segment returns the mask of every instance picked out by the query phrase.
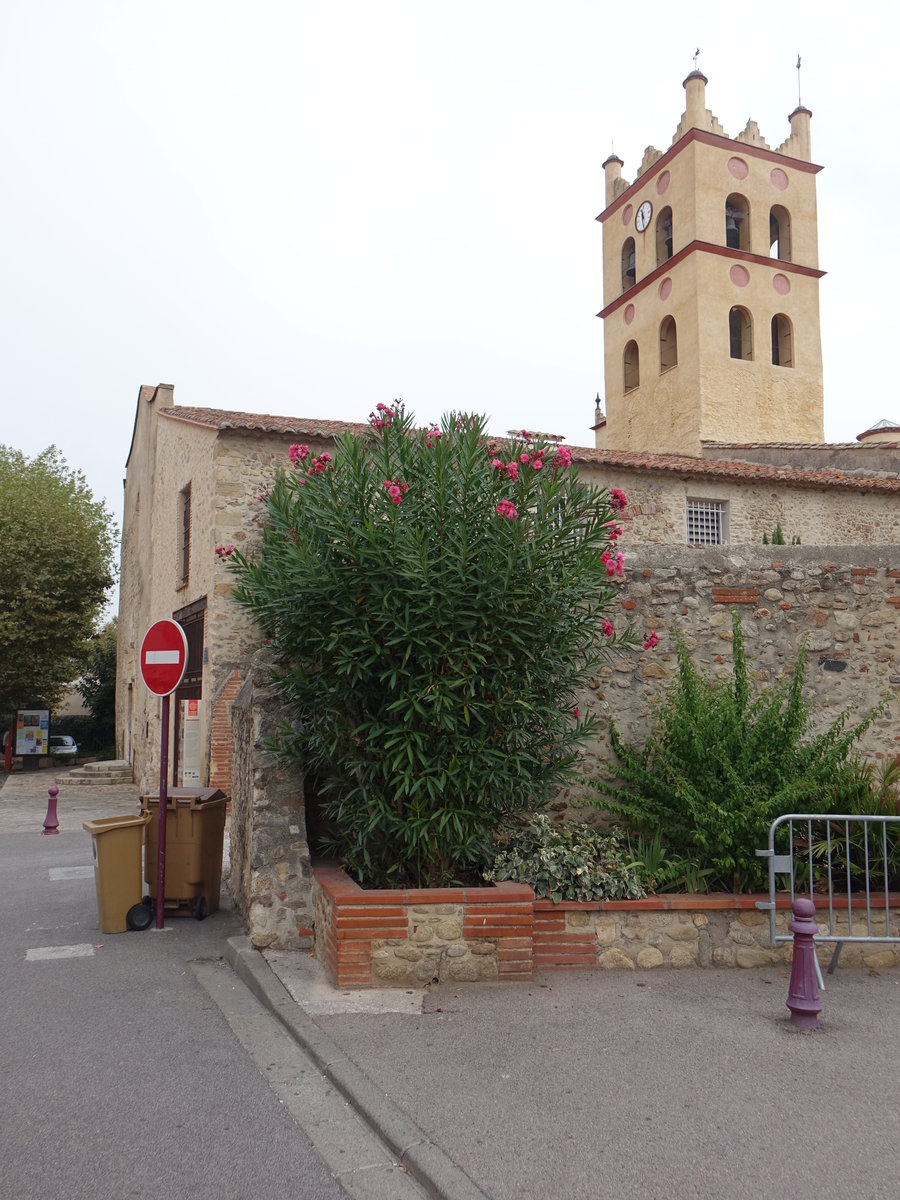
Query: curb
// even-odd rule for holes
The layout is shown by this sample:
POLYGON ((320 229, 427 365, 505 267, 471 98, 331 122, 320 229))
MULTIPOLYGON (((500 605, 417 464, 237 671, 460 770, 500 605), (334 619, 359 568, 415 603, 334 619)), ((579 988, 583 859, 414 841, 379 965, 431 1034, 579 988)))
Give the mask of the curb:
POLYGON ((227 939, 225 960, 256 997, 280 1022, 332 1083, 396 1156, 398 1160, 435 1200, 491 1200, 393 1101, 384 1095, 295 1002, 246 936, 227 939))

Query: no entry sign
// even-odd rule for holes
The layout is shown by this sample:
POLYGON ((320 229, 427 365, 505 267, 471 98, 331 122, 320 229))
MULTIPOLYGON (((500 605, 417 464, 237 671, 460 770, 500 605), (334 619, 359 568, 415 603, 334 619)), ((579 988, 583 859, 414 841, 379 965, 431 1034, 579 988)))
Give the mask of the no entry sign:
POLYGON ((159 696, 168 696, 178 687, 186 669, 188 653, 187 640, 183 628, 172 619, 163 619, 154 623, 144 636, 140 653, 140 670, 144 682, 150 691, 159 696))

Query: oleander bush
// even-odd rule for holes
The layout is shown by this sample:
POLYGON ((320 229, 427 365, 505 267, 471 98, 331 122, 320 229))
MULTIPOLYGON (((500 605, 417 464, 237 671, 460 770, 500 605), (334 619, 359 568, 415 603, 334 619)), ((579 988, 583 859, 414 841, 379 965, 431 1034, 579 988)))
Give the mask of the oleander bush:
POLYGON ((496 837, 511 829, 523 814, 538 810, 577 767, 581 745, 594 729, 594 718, 578 711, 577 692, 600 661, 637 641, 630 631, 616 633, 611 622, 615 577, 624 571, 616 514, 626 503, 623 493, 587 485, 576 476, 569 449, 525 433, 500 443, 488 437, 482 417, 450 413, 438 426, 419 430, 399 403, 371 414, 369 435, 338 438, 333 458, 296 444, 265 502, 262 548, 254 559, 220 546, 237 577, 236 599, 250 611, 278 657, 277 683, 288 717, 274 748, 300 771, 314 771, 324 793, 335 853, 358 880, 375 886, 440 885, 479 878, 492 859, 496 837))

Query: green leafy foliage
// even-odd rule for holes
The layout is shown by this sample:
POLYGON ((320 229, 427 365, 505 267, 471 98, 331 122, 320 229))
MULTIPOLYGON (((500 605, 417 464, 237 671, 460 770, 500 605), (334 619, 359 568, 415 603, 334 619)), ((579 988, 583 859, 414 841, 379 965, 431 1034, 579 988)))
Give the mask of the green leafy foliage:
POLYGON ((549 898, 555 901, 592 901, 604 899, 636 899, 647 895, 638 865, 630 860, 620 832, 598 830, 585 824, 554 825, 545 814, 535 814, 527 825, 510 836, 484 875, 485 880, 495 882, 507 880, 530 885, 538 898, 549 898))
POLYGON ((113 580, 113 558, 116 536, 114 521, 103 503, 94 499, 81 472, 73 471, 53 446, 31 460, 10 447, 0 445, 0 713, 4 718, 19 706, 40 701, 52 705, 78 673, 84 649, 113 580))
POLYGON ((610 571, 616 572, 615 509, 625 498, 582 484, 570 466, 568 451, 525 436, 504 445, 489 442, 482 418, 450 414, 438 429, 416 430, 401 405, 372 414, 372 435, 340 439, 333 457, 310 458, 306 447, 292 447, 293 469, 282 471, 267 499, 262 549, 255 562, 235 553, 236 599, 251 611, 282 663, 277 682, 290 720, 276 744, 279 752, 318 777, 341 862, 358 878, 375 885, 435 885, 476 878, 491 859, 495 834, 511 828, 521 813, 538 808, 572 771, 595 722, 576 711, 576 691, 600 659, 634 637, 616 637, 604 615, 613 603, 610 571))
POLYGON ((672 857, 693 864, 710 887, 752 891, 765 885, 764 863, 755 857, 755 849, 764 846, 769 823, 784 812, 836 812, 858 792, 852 751, 855 744, 883 708, 881 704, 853 725, 847 709, 824 732, 808 737, 810 712, 803 693, 808 654, 805 641, 801 644, 793 670, 786 679, 752 697, 739 613, 733 612, 733 668, 731 680, 708 680, 695 666, 681 636, 675 635, 679 679, 655 709, 651 733, 642 747, 626 746, 612 725, 611 738, 619 784, 599 783, 602 807, 624 818, 630 830, 651 838, 658 835, 672 857))
POLYGON ((81 676, 76 686, 91 714, 90 746, 100 748, 115 743, 115 716, 117 641, 117 621, 113 618, 86 644, 81 676))

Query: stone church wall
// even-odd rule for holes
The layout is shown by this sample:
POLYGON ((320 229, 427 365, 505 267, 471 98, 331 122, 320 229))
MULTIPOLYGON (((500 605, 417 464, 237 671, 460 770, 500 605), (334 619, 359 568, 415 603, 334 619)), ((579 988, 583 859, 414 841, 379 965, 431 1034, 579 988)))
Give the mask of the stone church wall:
MULTIPOLYGON (((631 623, 640 633, 654 629, 660 637, 657 649, 623 654, 598 671, 584 695, 584 706, 601 718, 603 729, 585 757, 588 774, 607 775, 608 721, 611 716, 626 741, 644 741, 653 705, 675 680, 677 671, 673 631, 677 626, 703 673, 726 677, 731 673, 732 608, 741 613, 746 656, 753 680, 761 687, 777 682, 791 671, 803 636, 808 637, 807 693, 817 730, 826 726, 849 704, 862 714, 883 697, 891 696, 888 711, 869 729, 861 748, 877 760, 900 752, 900 547, 756 547, 701 548, 633 546, 626 560, 626 578, 620 588, 618 627, 631 623)), ((584 802, 585 793, 573 788, 567 797, 574 808, 584 802)))
POLYGON ((247 923, 252 942, 258 948, 298 949, 312 946, 313 922, 313 880, 307 839, 302 778, 279 767, 265 746, 281 721, 281 707, 271 681, 271 656, 264 650, 253 658, 246 683, 232 704, 233 751, 230 836, 231 842, 231 871, 228 889, 247 923))

